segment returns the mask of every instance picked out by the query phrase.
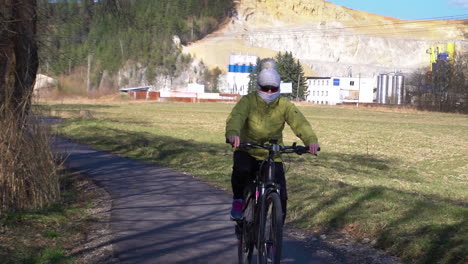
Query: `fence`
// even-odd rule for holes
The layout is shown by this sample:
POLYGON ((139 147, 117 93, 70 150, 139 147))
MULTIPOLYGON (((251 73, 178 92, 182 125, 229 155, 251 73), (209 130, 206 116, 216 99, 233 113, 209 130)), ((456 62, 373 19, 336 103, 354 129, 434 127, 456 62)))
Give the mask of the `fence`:
POLYGON ((128 94, 130 98, 137 100, 167 101, 184 102, 193 102, 191 103, 200 102, 235 102, 239 100, 241 96, 238 94, 212 93, 203 93, 181 92, 166 92, 144 91, 129 91, 128 94))

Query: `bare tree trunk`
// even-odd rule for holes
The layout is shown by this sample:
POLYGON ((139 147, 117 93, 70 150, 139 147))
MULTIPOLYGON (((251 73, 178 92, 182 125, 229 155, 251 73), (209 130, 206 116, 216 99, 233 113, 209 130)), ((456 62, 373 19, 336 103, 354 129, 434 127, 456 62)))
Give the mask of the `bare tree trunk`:
POLYGON ((36 0, 0 0, 0 217, 4 211, 39 208, 58 199, 60 194, 58 169, 55 163, 55 158, 51 148, 50 135, 47 128, 40 125, 38 121, 27 122, 33 118, 28 118, 35 79, 38 67, 38 60, 36 36, 36 0))
POLYGON ((30 108, 34 82, 38 67, 38 61, 36 31, 36 9, 37 7, 36 0, 0 0, 0 118, 6 115, 13 114, 21 124, 27 115, 30 108))

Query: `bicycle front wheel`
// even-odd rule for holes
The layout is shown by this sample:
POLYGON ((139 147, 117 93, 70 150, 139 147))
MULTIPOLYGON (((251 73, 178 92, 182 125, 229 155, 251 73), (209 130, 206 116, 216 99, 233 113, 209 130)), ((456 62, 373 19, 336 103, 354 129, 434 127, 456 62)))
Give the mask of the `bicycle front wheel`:
POLYGON ((282 210, 280 197, 275 191, 267 194, 264 201, 261 206, 258 237, 257 243, 258 255, 258 264, 280 264, 283 235, 282 210))

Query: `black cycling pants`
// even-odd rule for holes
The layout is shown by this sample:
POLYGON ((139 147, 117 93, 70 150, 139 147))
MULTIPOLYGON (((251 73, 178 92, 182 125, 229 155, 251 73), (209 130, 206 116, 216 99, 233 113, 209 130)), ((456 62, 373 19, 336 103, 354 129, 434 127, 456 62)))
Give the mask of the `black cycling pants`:
MULTIPOLYGON (((260 161, 257 160, 249 155, 246 151, 236 150, 233 156, 233 170, 232 174, 231 181, 233 192, 233 199, 243 199, 243 192, 245 187, 255 178, 255 174, 258 169, 260 165, 260 161)), ((275 162, 275 179, 276 183, 280 185, 280 195, 283 213, 283 219, 286 215, 287 203, 287 194, 285 174, 283 164, 282 162, 275 162)))

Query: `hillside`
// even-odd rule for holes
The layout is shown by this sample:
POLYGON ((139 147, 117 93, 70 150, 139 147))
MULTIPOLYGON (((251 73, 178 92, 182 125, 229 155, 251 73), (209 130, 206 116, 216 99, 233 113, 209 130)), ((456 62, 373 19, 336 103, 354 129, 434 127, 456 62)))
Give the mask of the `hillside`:
POLYGON ((184 53, 190 53, 212 67, 216 66, 225 71, 227 67, 229 54, 238 53, 268 57, 274 56, 278 51, 289 51, 305 65, 307 75, 351 75, 372 76, 381 72, 399 70, 406 72, 429 65, 429 55, 425 53, 430 46, 452 42, 456 43, 457 52, 467 52, 468 44, 465 40, 468 35, 468 20, 429 20, 420 21, 402 20, 350 9, 322 0, 241 0, 236 2, 236 10, 220 30, 184 48, 184 53))

